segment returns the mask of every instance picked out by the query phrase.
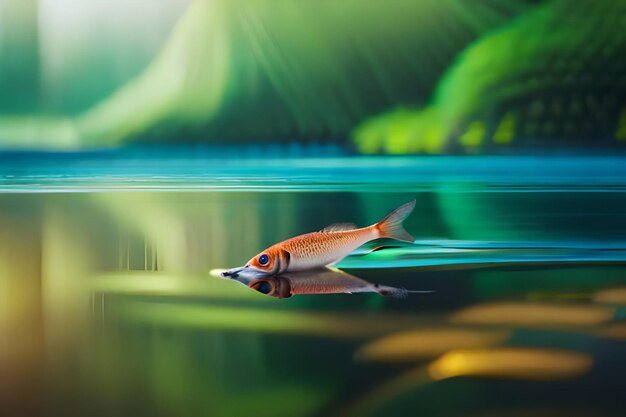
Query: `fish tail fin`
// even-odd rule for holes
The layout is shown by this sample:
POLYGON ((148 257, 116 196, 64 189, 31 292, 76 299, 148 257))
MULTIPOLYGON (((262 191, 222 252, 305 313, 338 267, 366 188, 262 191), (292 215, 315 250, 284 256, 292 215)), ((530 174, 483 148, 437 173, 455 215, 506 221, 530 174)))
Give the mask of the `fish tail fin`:
POLYGON ((403 299, 408 297, 409 291, 404 288, 384 286, 378 286, 377 289, 378 294, 384 297, 403 299))
POLYGON ((379 237, 394 239, 413 243, 414 239, 403 227, 402 222, 408 217, 415 207, 416 203, 416 200, 412 200, 396 209, 388 215, 381 221, 375 224, 373 228, 377 230, 379 234, 379 237))
POLYGON ((404 288, 398 287, 380 286, 376 287, 378 294, 385 297, 404 299, 402 298, 408 298, 409 294, 420 293, 434 293, 434 290, 408 290, 404 288))

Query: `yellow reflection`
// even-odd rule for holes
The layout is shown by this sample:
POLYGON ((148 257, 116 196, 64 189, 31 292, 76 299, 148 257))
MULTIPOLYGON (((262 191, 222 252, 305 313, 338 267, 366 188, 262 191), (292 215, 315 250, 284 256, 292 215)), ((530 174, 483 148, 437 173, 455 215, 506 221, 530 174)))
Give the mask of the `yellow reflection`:
POLYGON ((593 297, 593 301, 597 303, 606 304, 617 304, 619 305, 626 304, 626 287, 620 287, 622 288, 617 288, 602 290, 597 292, 593 297))
POLYGON ((596 336, 617 340, 626 340, 626 323, 613 323, 595 332, 596 336))
POLYGON ((511 332, 507 330, 475 330, 465 329, 423 329, 397 333, 377 339, 358 350, 357 355, 358 359, 366 361, 388 362, 407 361, 428 358, 442 354, 451 349, 487 347, 499 345, 509 337, 511 332))
POLYGON ((495 348, 493 349, 465 350, 452 350, 430 364, 426 367, 418 367, 408 371, 376 387, 341 412, 340 415, 353 416, 369 415, 382 406, 403 393, 414 390, 424 388, 436 381, 457 376, 491 377, 496 378, 540 380, 557 380, 578 377, 589 371, 594 363, 589 355, 562 350, 511 348, 495 348))
MULTIPOLYGON (((32 415, 31 405, 41 401, 41 391, 37 388, 41 386, 43 356, 43 333, 41 275, 41 252, 39 224, 21 213, 12 211, 11 203, 24 200, 0 199, 0 276, 0 415, 5 410, 13 410, 13 415, 32 415)), ((21 209, 30 208, 22 202, 21 209)))
POLYGON ((164 272, 148 271, 131 271, 133 272, 103 274, 92 278, 89 282, 89 289, 94 292, 118 294, 163 295, 175 297, 188 296, 208 298, 233 299, 244 300, 248 299, 257 302, 270 302, 270 298, 249 289, 236 282, 220 278, 205 277, 201 275, 185 274, 173 274, 164 272))
MULTIPOLYGON (((291 310, 233 305, 188 305, 173 303, 165 303, 129 301, 118 307, 116 311, 123 319, 136 323, 158 326, 182 328, 217 329, 271 333, 309 335, 336 338, 349 338, 373 336, 414 327, 420 324, 418 320, 408 315, 385 313, 321 313, 313 311, 291 310)), ((240 287, 253 297, 270 302, 286 303, 240 287)))
POLYGON ((429 376, 436 380, 460 376, 474 376, 504 378, 540 380, 569 379, 583 375, 591 369, 593 361, 589 355, 567 351, 542 349, 505 348, 497 349, 473 350, 454 350, 447 353, 429 365, 427 369, 429 376))
POLYGON ((451 317, 452 321, 458 323, 514 325, 533 326, 591 326, 606 322, 614 317, 614 308, 595 306, 581 306, 546 304, 506 303, 495 303, 472 306, 454 313, 451 317))

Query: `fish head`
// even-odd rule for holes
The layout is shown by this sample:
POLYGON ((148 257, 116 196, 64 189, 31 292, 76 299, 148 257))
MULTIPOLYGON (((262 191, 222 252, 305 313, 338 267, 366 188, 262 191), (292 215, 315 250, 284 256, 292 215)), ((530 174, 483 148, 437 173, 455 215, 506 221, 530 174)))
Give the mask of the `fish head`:
POLYGON ((251 281, 248 285, 251 289, 266 295, 278 298, 287 298, 292 297, 290 280, 285 277, 277 276, 267 276, 269 277, 259 278, 251 281))
POLYGON ((261 252, 248 261, 245 267, 255 269, 259 271, 262 271, 268 274, 276 274, 284 272, 287 269, 290 257, 288 252, 282 249, 273 246, 261 252))
POLYGON ((289 253, 282 249, 271 247, 260 253, 251 259, 245 266, 231 269, 220 274, 226 278, 234 279, 248 285, 255 279, 271 276, 283 272, 287 269, 289 262, 289 253))
POLYGON ((272 274, 262 271, 246 266, 241 267, 233 268, 229 270, 222 272, 221 275, 222 277, 238 281, 242 283, 247 286, 254 280, 260 278, 270 276, 272 274))

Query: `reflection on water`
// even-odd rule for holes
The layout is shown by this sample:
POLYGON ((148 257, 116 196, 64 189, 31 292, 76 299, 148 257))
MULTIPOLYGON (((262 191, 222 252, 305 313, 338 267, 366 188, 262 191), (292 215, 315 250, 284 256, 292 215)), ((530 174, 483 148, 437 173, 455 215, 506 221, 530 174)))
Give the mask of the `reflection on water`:
POLYGON ((443 326, 439 328, 427 329, 418 329, 390 334, 365 345, 357 351, 357 359, 365 361, 396 362, 409 362, 432 358, 445 353, 452 349, 465 348, 479 348, 500 345, 511 336, 511 331, 507 329, 457 328, 450 326, 443 326))
POLYGON ((590 326, 605 323, 614 317, 615 312, 612 308, 592 306, 536 304, 518 303, 499 303, 473 306, 456 312, 452 317, 452 321, 459 323, 515 325, 522 326, 590 326))
POLYGON ((0 406, 2 415, 220 415, 322 416, 333 415, 534 415, 622 415, 626 409, 620 389, 624 366, 626 261, 623 231, 626 224, 626 194, 618 187, 553 193, 530 183, 526 193, 506 187, 488 192, 475 174, 475 184, 443 181, 437 189, 401 186, 396 194, 393 179, 382 192, 377 184, 369 191, 363 178, 358 192, 307 190, 304 185, 295 192, 268 187, 187 192, 28 193, 0 193, 0 406), (236 282, 210 276, 208 270, 239 265, 259 250, 283 239, 342 220, 368 224, 415 196, 419 205, 404 225, 419 239, 413 246, 381 241, 354 253, 338 266, 364 281, 412 289, 433 289, 437 292, 390 300, 375 293, 316 295, 277 299, 260 294, 236 282), (369 253, 382 242, 389 248, 369 253))
POLYGON ((423 389, 435 381, 458 377, 485 377, 509 380, 547 381, 572 379, 584 375, 591 369, 593 362, 589 355, 580 353, 547 349, 527 348, 501 348, 497 349, 451 349, 425 367, 418 367, 402 374, 378 386, 341 413, 348 415, 367 415, 399 395, 418 389, 423 389))
POLYGON ((435 380, 460 376, 486 376, 500 378, 514 378, 535 380, 569 379, 583 375, 591 369, 593 362, 590 356, 585 354, 545 349, 510 348, 506 349, 476 350, 451 350, 428 366, 428 373, 435 380))
POLYGON ((323 267, 299 272, 283 273, 278 275, 255 278, 247 277, 242 274, 235 274, 222 270, 212 270, 210 274, 237 281, 260 293, 277 298, 288 298, 294 295, 375 293, 385 297, 400 298, 407 298, 410 294, 425 293, 430 293, 434 291, 408 290, 404 288, 387 286, 369 282, 332 267, 323 267))

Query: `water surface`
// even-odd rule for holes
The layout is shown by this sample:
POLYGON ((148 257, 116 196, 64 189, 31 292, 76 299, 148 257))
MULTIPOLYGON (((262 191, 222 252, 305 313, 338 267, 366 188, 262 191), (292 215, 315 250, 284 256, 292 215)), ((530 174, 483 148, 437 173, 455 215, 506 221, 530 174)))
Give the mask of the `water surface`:
POLYGON ((619 416, 626 411, 621 389, 624 369, 626 286, 626 158, 621 156, 431 157, 368 158, 347 156, 325 148, 287 150, 287 156, 261 147, 236 153, 224 148, 218 156, 204 149, 146 153, 139 151, 62 154, 0 153, 0 339, 0 403, 8 415, 119 416, 127 415, 306 416, 353 415, 529 416, 619 416), (211 277, 208 270, 239 265, 272 243, 337 222, 374 223, 400 204, 416 197, 417 207, 405 226, 417 239, 413 245, 381 240, 360 249, 337 265, 352 274, 382 284, 437 291, 402 299, 385 299, 374 294, 301 296, 280 300, 260 295, 237 283, 211 277), (369 249, 382 244, 388 248, 370 253, 369 249))

